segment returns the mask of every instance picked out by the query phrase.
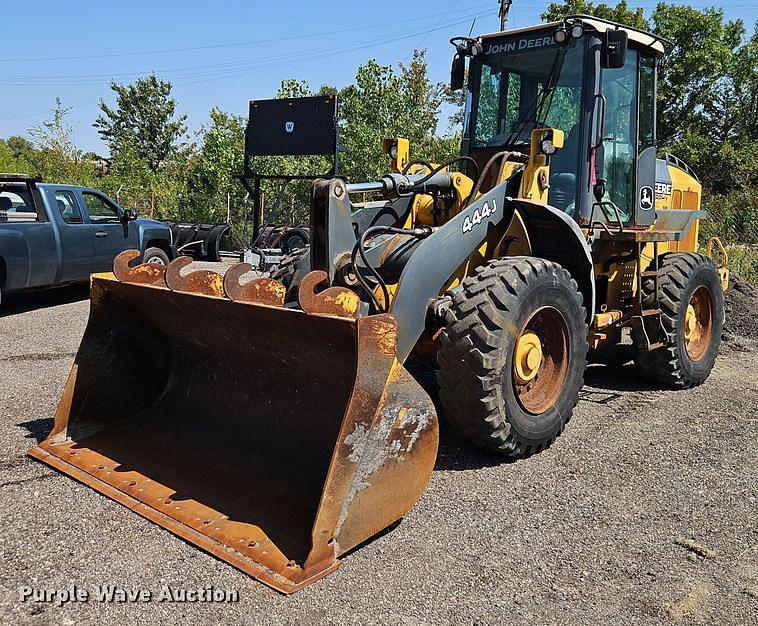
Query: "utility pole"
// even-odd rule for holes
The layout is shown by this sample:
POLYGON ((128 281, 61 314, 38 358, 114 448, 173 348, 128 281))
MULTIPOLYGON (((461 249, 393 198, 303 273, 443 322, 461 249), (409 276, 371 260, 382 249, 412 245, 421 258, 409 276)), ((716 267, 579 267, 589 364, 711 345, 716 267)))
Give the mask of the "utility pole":
POLYGON ((501 24, 500 25, 501 31, 505 31, 507 23, 508 13, 511 7, 512 0, 499 0, 500 4, 499 15, 501 24))

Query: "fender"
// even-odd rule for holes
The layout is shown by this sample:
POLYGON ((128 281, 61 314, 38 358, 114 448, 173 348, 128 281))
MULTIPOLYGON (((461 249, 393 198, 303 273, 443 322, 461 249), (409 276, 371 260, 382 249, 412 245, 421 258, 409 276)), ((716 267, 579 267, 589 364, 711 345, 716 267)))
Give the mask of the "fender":
POLYGON ((534 256, 557 262, 568 271, 576 281, 582 296, 587 315, 587 324, 593 319, 595 308, 595 278, 591 253, 591 249, 578 225, 569 215, 552 206, 527 200, 509 198, 507 199, 518 211, 525 224, 534 256))
POLYGON ((492 189, 451 219, 418 245, 405 266, 399 280, 390 311, 396 318, 398 327, 397 360, 402 363, 407 358, 426 326, 426 316, 429 302, 437 298, 440 291, 454 273, 487 238, 489 232, 496 227, 507 227, 514 215, 515 203, 505 197, 507 181, 492 189))

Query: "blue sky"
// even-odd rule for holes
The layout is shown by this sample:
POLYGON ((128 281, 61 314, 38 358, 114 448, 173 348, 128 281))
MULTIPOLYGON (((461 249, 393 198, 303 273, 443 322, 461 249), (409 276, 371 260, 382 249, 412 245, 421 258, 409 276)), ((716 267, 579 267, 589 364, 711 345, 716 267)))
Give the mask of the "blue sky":
MULTIPOLYGON (((91 1, 77 0, 38 1, 0 0, 0 95, 0 137, 21 134, 48 117, 57 95, 72 109, 69 118, 75 129, 75 140, 82 149, 107 152, 92 125, 101 96, 111 103, 110 79, 125 83, 152 71, 174 83, 180 111, 188 113, 190 130, 196 130, 208 121, 208 111, 215 106, 229 112, 245 114, 248 100, 272 96, 283 78, 305 79, 315 87, 325 82, 340 87, 352 81, 357 66, 371 57, 386 65, 408 60, 413 48, 426 48, 433 80, 447 80, 452 49, 447 40, 452 36, 467 33, 476 16, 475 33, 498 31, 497 0, 332 1, 245 1, 152 0, 91 1)), ((514 0, 508 27, 522 27, 538 22, 540 13, 548 3, 534 0, 514 0)), ((743 18, 751 30, 758 11, 758 0, 735 0, 724 10, 728 18, 743 18)), ((715 3, 702 0, 692 0, 687 3, 701 8, 715 3)), ((655 0, 628 4, 652 9, 655 0)))

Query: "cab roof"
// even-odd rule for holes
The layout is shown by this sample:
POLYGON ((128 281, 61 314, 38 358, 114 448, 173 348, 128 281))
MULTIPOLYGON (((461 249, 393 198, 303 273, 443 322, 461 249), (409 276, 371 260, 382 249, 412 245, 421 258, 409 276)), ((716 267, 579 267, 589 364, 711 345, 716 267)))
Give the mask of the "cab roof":
MULTIPOLYGON (((664 39, 654 34, 600 18, 584 15, 571 15, 566 17, 566 21, 574 23, 579 22, 588 30, 593 30, 600 33, 604 33, 609 30, 623 30, 627 32, 629 41, 634 43, 638 47, 659 56, 665 55, 664 39)), ((527 27, 483 35, 479 38, 483 40, 497 37, 514 35, 533 31, 559 27, 565 22, 557 21, 527 27)))

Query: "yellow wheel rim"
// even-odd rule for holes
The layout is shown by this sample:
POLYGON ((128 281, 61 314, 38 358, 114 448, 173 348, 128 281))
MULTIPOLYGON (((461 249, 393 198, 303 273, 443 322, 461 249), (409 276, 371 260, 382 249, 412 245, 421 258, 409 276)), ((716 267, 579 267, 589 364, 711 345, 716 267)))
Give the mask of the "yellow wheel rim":
POLYGON ((554 307, 542 307, 533 313, 521 330, 516 340, 513 353, 512 380, 518 401, 525 411, 535 415, 543 413, 553 406, 561 394, 567 377, 569 360, 569 335, 568 326, 562 314, 554 307))
POLYGON ((705 355, 711 343, 713 328, 713 310, 711 293, 706 286, 700 286, 693 293, 687 307, 684 323, 684 337, 687 354, 692 361, 698 361, 705 355))
POLYGON ((685 319, 685 340, 691 340, 696 331, 696 315, 695 310, 692 304, 688 304, 685 319))
POLYGON ((517 342, 514 359, 514 374, 519 381, 525 383, 535 379, 542 361, 542 348, 539 338, 536 333, 529 331, 525 331, 519 338, 517 342))

